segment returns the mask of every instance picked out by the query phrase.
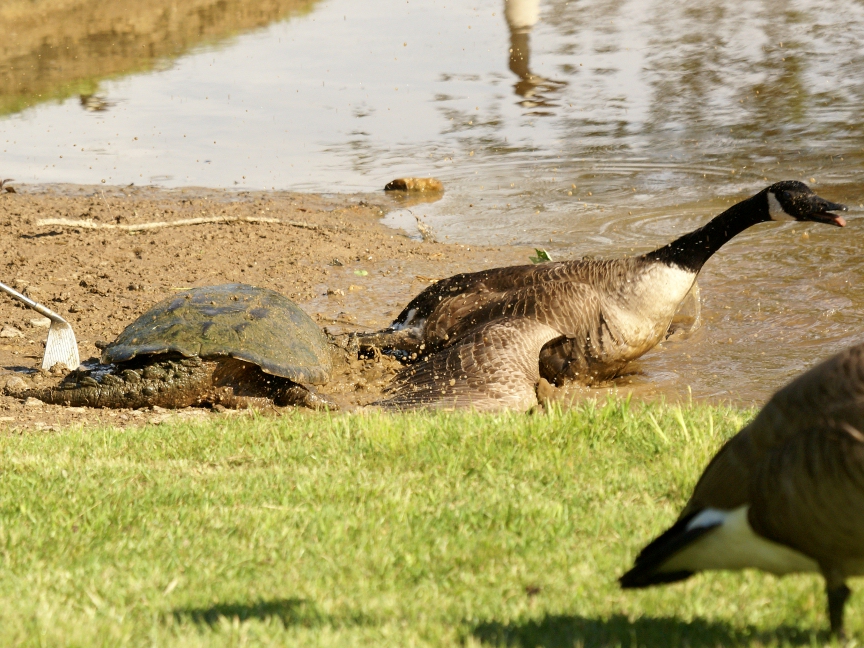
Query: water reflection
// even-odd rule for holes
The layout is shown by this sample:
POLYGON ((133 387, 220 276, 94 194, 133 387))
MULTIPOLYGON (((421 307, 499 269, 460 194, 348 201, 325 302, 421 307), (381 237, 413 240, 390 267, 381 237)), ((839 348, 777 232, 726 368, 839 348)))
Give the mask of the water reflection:
POLYGON ((79 95, 82 107, 89 111, 105 111, 111 104, 95 94, 102 81, 116 76, 168 68, 171 61, 197 46, 217 43, 242 32, 261 27, 292 14, 310 10, 316 0, 151 0, 144 2, 133 0, 114 0, 108 3, 91 0, 68 2, 61 0, 33 0, 0 3, 0 33, 5 35, 0 52, 0 115, 16 112, 39 103, 79 95))
POLYGON ((80 104, 85 111, 92 112, 104 112, 114 104, 103 96, 92 94, 81 94, 79 97, 80 104))
POLYGON ((532 109, 534 115, 552 115, 547 109, 557 107, 543 92, 551 93, 566 83, 548 79, 530 72, 530 32, 539 19, 540 0, 505 0, 504 12, 510 35, 509 68, 520 80, 514 84, 515 93, 522 97, 521 106, 532 109))

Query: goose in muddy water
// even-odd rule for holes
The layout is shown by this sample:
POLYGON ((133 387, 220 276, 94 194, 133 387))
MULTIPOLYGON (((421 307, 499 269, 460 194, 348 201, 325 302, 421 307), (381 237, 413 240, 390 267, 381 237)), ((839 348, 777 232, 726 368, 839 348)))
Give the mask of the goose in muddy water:
POLYGON ((536 388, 541 377, 555 385, 571 380, 589 384, 615 377, 624 367, 662 341, 679 305, 692 287, 704 263, 730 239, 752 226, 769 221, 810 221, 843 227, 846 221, 836 213, 848 208, 817 196, 803 182, 783 180, 728 208, 705 225, 654 251, 636 257, 605 260, 577 260, 500 268, 456 275, 433 284, 412 300, 386 330, 357 336, 361 349, 396 352, 412 364, 399 372, 379 405, 389 408, 474 408, 480 410, 527 409, 537 403, 536 388))

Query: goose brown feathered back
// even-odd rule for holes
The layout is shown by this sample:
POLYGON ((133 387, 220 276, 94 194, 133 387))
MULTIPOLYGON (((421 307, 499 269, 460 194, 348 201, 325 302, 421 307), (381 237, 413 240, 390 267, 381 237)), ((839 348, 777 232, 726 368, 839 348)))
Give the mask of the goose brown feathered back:
MULTIPOLYGON (((413 298, 387 330, 360 336, 360 345, 402 351, 407 359, 428 362, 435 354, 460 345, 484 344, 484 337, 472 336, 477 329, 493 321, 523 319, 537 324, 537 331, 528 333, 527 323, 517 329, 530 337, 546 335, 546 326, 557 332, 530 361, 539 363, 539 375, 555 384, 574 379, 588 384, 616 376, 627 364, 661 342, 678 307, 692 287, 704 262, 729 239, 752 225, 773 220, 805 220, 844 226, 845 220, 830 212, 847 208, 816 196, 802 182, 780 182, 733 206, 702 227, 642 256, 605 260, 579 260, 502 268, 459 274, 434 284, 413 298)), ((485 364, 471 363, 471 367, 457 367, 458 358, 481 357, 492 363, 504 358, 496 348, 484 352, 462 351, 448 354, 448 372, 441 375, 439 395, 449 394, 445 402, 468 402, 481 398, 494 380, 484 373, 485 364), (460 392, 466 397, 454 400, 451 395, 460 392)), ((412 389, 411 380, 419 380, 423 372, 406 370, 393 383, 391 403, 421 403, 419 393, 434 407, 437 393, 430 383, 403 400, 399 394, 412 389)), ((512 350, 505 356, 512 360, 512 350)))
POLYGON ((758 464, 767 453, 794 437, 799 429, 832 425, 840 420, 857 429, 864 430, 864 345, 854 347, 815 367, 777 392, 763 408, 755 419, 719 451, 700 479, 682 516, 688 515, 691 511, 707 507, 722 508, 734 508, 744 503, 749 492, 749 467, 758 464), (729 486, 718 487, 718 484, 736 485, 734 496, 729 486))
POLYGON ((864 345, 859 345, 837 355, 800 376, 775 394, 754 420, 724 445, 706 468, 676 523, 639 553, 633 568, 620 579, 623 587, 641 587, 680 580, 704 569, 759 568, 779 574, 800 571, 819 571, 825 576, 832 631, 841 632, 843 605, 849 592, 844 580, 851 576, 864 575, 864 345))

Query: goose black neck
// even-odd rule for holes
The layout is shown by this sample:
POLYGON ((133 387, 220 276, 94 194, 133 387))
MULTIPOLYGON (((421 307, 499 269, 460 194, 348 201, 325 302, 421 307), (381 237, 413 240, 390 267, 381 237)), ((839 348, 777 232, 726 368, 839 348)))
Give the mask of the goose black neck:
POLYGON ((690 233, 684 235, 667 245, 647 254, 646 258, 672 264, 695 273, 699 272, 706 261, 729 240, 746 229, 759 223, 770 221, 766 197, 761 193, 734 205, 724 212, 717 216, 704 226, 690 233))

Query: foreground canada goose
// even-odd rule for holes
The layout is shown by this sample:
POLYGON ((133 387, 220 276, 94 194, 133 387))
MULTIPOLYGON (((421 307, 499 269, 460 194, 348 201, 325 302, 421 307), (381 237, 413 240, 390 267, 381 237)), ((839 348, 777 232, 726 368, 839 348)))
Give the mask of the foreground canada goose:
POLYGON ((420 361, 400 371, 389 390, 391 397, 380 404, 390 407, 473 407, 477 409, 529 408, 537 403, 535 389, 540 377, 557 384, 571 378, 586 383, 613 378, 626 364, 644 354, 662 340, 679 304, 690 290, 703 264, 727 241, 750 226, 769 221, 812 221, 844 227, 845 219, 833 213, 847 208, 819 197, 800 181, 785 181, 771 185, 754 196, 736 204, 700 228, 656 250, 637 257, 606 260, 581 260, 508 267, 456 275, 430 286, 411 301, 387 330, 359 336, 360 346, 401 351, 407 359, 420 361))
POLYGON ((704 471, 690 499, 675 524, 641 551, 633 568, 619 579, 623 588, 638 588, 682 580, 701 570, 756 568, 779 575, 795 572, 820 572, 825 577, 831 632, 842 634, 844 604, 850 593, 844 581, 851 576, 864 575, 864 343, 838 354, 802 375, 775 394, 756 418, 723 446, 704 471))

